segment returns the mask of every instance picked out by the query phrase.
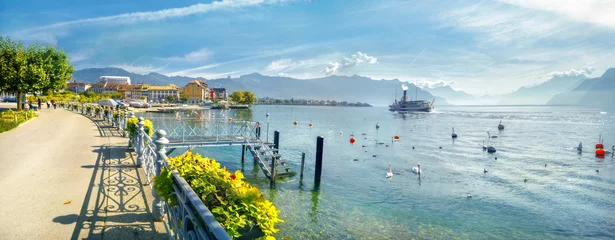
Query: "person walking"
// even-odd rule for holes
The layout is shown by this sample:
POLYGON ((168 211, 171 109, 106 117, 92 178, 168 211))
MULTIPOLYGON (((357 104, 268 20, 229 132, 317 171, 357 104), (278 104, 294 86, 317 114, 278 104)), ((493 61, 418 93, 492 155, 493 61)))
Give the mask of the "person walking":
POLYGON ((38 101, 38 108, 41 109, 43 108, 41 108, 42 104, 42 101, 39 96, 38 101))
POLYGON ((57 105, 55 100, 52 100, 52 103, 55 110, 57 106, 57 105))
POLYGON ((49 110, 50 106, 50 102, 49 99, 46 103, 49 110))

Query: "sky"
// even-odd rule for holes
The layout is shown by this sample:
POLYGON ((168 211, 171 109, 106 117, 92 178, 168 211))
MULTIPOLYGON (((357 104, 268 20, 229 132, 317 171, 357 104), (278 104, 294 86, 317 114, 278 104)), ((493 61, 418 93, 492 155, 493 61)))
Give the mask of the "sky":
POLYGON ((119 67, 131 72, 144 74, 154 72, 169 75, 212 78, 233 77, 256 72, 266 75, 291 77, 303 79, 324 77, 330 75, 359 75, 379 79, 396 79, 428 86, 449 86, 474 94, 499 94, 513 91, 522 86, 536 85, 555 75, 584 75, 596 77, 615 65, 615 0, 558 0, 412 1, 382 0, 378 1, 342 0, 238 0, 234 1, 142 0, 71 1, 21 0, 0 3, 0 35, 29 44, 38 42, 56 45, 68 53, 76 69, 99 67, 119 67))

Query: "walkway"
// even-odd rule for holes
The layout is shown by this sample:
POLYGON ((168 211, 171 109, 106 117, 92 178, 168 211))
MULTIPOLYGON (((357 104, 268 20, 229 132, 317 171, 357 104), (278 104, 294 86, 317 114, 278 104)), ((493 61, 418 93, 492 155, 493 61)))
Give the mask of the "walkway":
POLYGON ((55 110, 42 109, 39 117, 13 130, 0 134, 0 207, 0 236, 4 239, 164 239, 168 238, 161 223, 154 222, 151 217, 151 193, 148 186, 142 186, 144 173, 135 164, 137 158, 127 151, 127 138, 119 138, 119 133, 101 121, 93 121, 79 114, 59 108, 55 110))

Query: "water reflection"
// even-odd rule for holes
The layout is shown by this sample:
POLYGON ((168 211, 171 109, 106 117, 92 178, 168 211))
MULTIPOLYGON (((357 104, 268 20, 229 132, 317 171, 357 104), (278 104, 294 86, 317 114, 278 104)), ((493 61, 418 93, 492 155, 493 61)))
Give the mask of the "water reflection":
POLYGON ((248 108, 244 109, 238 109, 234 110, 233 118, 238 120, 249 121, 253 121, 253 113, 252 109, 248 108))
POLYGON ((319 197, 320 193, 318 188, 314 188, 311 192, 311 198, 312 206, 311 211, 309 214, 312 223, 314 223, 318 222, 318 209, 319 197))

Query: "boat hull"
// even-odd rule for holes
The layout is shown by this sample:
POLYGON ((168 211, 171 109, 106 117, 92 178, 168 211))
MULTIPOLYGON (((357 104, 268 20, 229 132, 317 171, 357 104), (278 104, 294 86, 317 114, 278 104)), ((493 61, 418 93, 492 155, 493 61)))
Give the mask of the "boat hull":
POLYGON ((391 107, 390 106, 389 111, 396 112, 430 112, 434 109, 431 107, 391 107))

